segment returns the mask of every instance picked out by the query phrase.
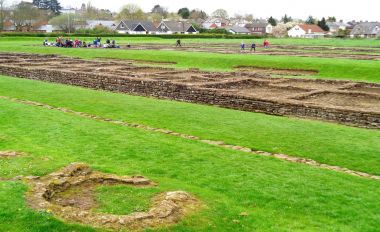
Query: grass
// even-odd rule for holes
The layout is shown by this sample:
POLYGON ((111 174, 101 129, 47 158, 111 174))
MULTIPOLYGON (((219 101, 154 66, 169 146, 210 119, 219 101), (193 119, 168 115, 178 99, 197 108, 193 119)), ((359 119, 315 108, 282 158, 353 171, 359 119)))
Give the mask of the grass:
MULTIPOLYGON (((270 158, 249 155, 179 138, 169 136, 82 118, 55 111, 0 100, 0 150, 18 150, 26 152, 30 155, 13 159, 0 160, 0 177, 9 177, 20 175, 46 175, 72 162, 86 162, 96 170, 121 175, 142 174, 158 183, 161 191, 183 190, 191 193, 201 200, 205 208, 191 215, 173 227, 160 229, 156 231, 377 231, 380 218, 378 197, 380 193, 380 187, 378 182, 299 164, 289 163, 270 158), (241 212, 248 212, 247 218, 239 216, 241 212)), ((27 188, 22 182, 0 182, 0 228, 4 231, 20 232, 55 231, 101 231, 77 225, 66 224, 45 213, 31 211, 25 204, 23 194, 27 188)), ((110 208, 118 208, 119 202, 110 202, 110 208)))
POLYGON ((161 191, 157 188, 139 188, 128 186, 116 185, 118 186, 105 186, 97 188, 95 193, 98 205, 96 210, 97 212, 114 214, 119 215, 123 215, 130 214, 136 212, 147 212, 152 205, 152 198, 157 195, 161 191))
MULTIPOLYGON (((92 49, 78 49, 46 48, 38 45, 42 43, 41 38, 4 38, 0 38, 0 51, 5 52, 21 52, 51 54, 58 54, 79 57, 86 59, 91 59, 99 57, 129 59, 177 62, 176 68, 193 68, 195 67, 206 70, 230 71, 237 66, 252 66, 278 68, 303 69, 315 70, 320 73, 314 78, 351 80, 380 83, 380 66, 378 61, 355 60, 349 59, 315 58, 259 55, 225 54, 213 54, 197 52, 162 51, 118 50, 92 49)), ((133 38, 134 40, 142 43, 153 39, 151 38, 133 38)), ((351 40, 362 42, 362 40, 351 40)), ((160 41, 160 39, 154 38, 155 40, 160 41)), ((308 40, 311 44, 313 40, 308 40)), ((374 40, 376 44, 379 40, 374 40)))
POLYGON ((380 132, 376 130, 368 130, 308 120, 304 120, 238 111, 215 107, 146 98, 113 93, 90 90, 81 88, 6 77, 0 77, 0 95, 35 101, 97 115, 109 118, 144 124, 154 127, 168 129, 178 132, 198 136, 205 139, 221 140, 231 144, 240 145, 266 151, 289 154, 295 156, 311 158, 320 162, 380 175, 380 132))
MULTIPOLYGON (((159 184, 157 188, 139 189, 123 186, 107 186, 96 189, 97 212, 125 214, 135 211, 143 211, 149 208, 151 197, 161 192, 181 190, 189 192, 201 201, 205 206, 169 228, 159 228, 146 231, 354 231, 367 232, 378 231, 380 220, 380 182, 299 164, 281 161, 273 158, 251 155, 163 134, 101 122, 57 111, 11 102, 0 98, 0 150, 13 150, 25 152, 29 155, 8 159, 0 159, 0 178, 9 178, 21 175, 43 176, 55 171, 73 162, 85 162, 95 170, 118 175, 142 175, 159 184), (242 212, 248 213, 247 217, 239 216, 242 212)), ((290 155, 311 158, 320 162, 380 175, 380 132, 315 121, 236 111, 215 107, 132 96, 48 83, 0 76, 0 95, 35 101, 114 119, 138 123, 198 136, 203 139, 222 140, 228 143, 272 152, 285 153, 290 155)), ((165 61, 177 61, 179 68, 197 67, 214 70, 229 70, 236 65, 247 65, 315 69, 320 71, 319 78, 347 79, 380 82, 380 68, 377 61, 364 61, 287 57, 228 55, 184 52, 59 49, 25 46, 40 43, 41 38, 0 38, 0 51, 40 53, 57 53, 89 59, 103 57, 165 61)), ((35 212, 28 207, 24 197, 28 185, 20 181, 0 181, 0 231, 11 232, 39 232, 43 231, 66 232, 104 232, 104 230, 64 222, 45 212, 35 212)), ((272 43, 285 43, 338 46, 379 46, 379 40, 273 40, 272 43)), ((172 40, 132 38, 137 42, 168 43, 172 40)), ((207 42, 202 40, 193 40, 200 43, 207 42)))

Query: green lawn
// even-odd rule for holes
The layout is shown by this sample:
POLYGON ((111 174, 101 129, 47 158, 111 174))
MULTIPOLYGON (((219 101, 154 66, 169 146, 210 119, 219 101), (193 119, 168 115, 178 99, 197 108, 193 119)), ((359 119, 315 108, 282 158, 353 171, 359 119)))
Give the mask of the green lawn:
MULTIPOLYGON (((0 160, 0 177, 10 177, 18 175, 46 175, 72 162, 86 162, 96 170, 121 175, 143 175, 160 184, 159 191, 184 190, 195 195, 205 206, 202 210, 186 218, 177 225, 160 231, 359 231, 377 231, 380 220, 379 182, 365 179, 299 164, 289 163, 270 158, 249 155, 179 138, 82 118, 56 111, 0 100, 0 150, 17 150, 27 152, 30 156, 0 160), (238 216, 243 212, 249 213, 246 217, 238 216)), ((0 227, 2 231, 22 232, 59 231, 97 231, 77 225, 68 225, 43 212, 34 212, 27 207, 23 195, 27 188, 22 182, 0 182, 0 227)), ((111 201, 107 207, 117 209, 120 203, 111 201)), ((150 194, 140 194, 144 197, 150 194)))
POLYGON ((231 144, 240 145, 266 151, 311 158, 320 162, 375 174, 380 175, 380 131, 355 128, 309 120, 295 119, 231 110, 215 107, 184 103, 111 93, 28 80, 0 77, 0 95, 8 96, 40 102, 59 107, 63 107, 82 112, 98 115, 109 118, 144 124, 159 128, 169 129, 174 131, 198 136, 203 139, 222 140, 231 144))
MULTIPOLYGON (((42 44, 42 38, 12 38, 0 38, 0 51, 5 52, 21 52, 51 54, 58 54, 89 59, 100 57, 160 61, 166 61, 177 62, 176 68, 198 68, 206 70, 231 71, 235 66, 252 66, 265 67, 284 68, 307 69, 319 71, 319 75, 314 78, 353 80, 380 83, 380 68, 379 61, 372 61, 343 59, 321 58, 294 57, 261 55, 223 54, 214 54, 198 52, 160 51, 118 50, 94 49, 78 49, 46 48, 38 45, 42 44)), ((150 38, 132 38, 135 40, 141 42, 149 41, 150 38)), ((367 40, 351 40, 362 42, 367 40)), ((313 40, 308 40, 311 44, 313 40)))
MULTIPOLYGON (((94 211, 119 214, 147 210, 151 204, 150 198, 161 192, 181 190, 189 192, 200 200, 204 207, 172 227, 146 231, 275 231, 349 231, 368 232, 379 231, 380 219, 380 182, 296 163, 285 162, 274 158, 254 155, 210 145, 200 142, 154 132, 112 124, 57 111, 0 99, 0 151, 13 150, 28 153, 24 156, 0 160, 0 179, 31 175, 42 176, 53 172, 74 162, 88 163, 94 170, 119 175, 142 175, 160 184, 155 188, 139 189, 123 186, 106 186, 97 188, 95 194, 98 204, 94 211), (243 212, 249 216, 239 216, 243 212)), ((222 140, 229 144, 245 146, 258 150, 314 159, 319 162, 374 174, 380 175, 380 131, 363 129, 310 120, 274 116, 226 109, 215 107, 113 93, 23 79, 0 76, 0 95, 43 103, 113 119, 142 124, 197 136, 203 139, 222 140)), ((98 49, 65 49, 24 46, 40 44, 42 38, 28 38, 22 37, 0 38, 0 51, 59 54, 90 59, 97 57, 166 61, 179 62, 175 67, 184 68, 197 67, 202 69, 227 71, 237 65, 249 65, 286 68, 300 68, 320 70, 319 78, 347 79, 374 82, 380 82, 380 66, 378 61, 358 61, 354 60, 269 56, 228 55, 186 52, 108 50, 98 49)), ((35 212, 27 206, 24 196, 28 186, 21 181, 0 181, 0 232, 99 232, 104 230, 69 224, 55 218, 47 212, 35 212)), ((380 46, 379 40, 305 40, 273 39, 271 43, 343 46, 380 46)), ((122 42, 132 41, 138 43, 169 43, 173 41, 154 38, 122 38, 122 42)), ((207 40, 196 39, 190 41, 203 43, 207 40)), ((227 40, 232 43, 241 41, 227 40)))

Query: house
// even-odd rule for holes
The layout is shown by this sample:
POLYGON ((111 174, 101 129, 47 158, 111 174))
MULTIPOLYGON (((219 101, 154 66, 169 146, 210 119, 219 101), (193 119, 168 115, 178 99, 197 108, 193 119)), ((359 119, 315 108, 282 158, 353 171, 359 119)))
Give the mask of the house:
POLYGON ((203 24, 202 22, 202 27, 205 29, 210 30, 218 28, 218 27, 215 23, 209 22, 204 22, 203 24))
POLYGON ((5 21, 3 24, 3 31, 10 32, 16 31, 16 28, 14 22, 10 21, 5 21))
POLYGON ((158 25, 157 30, 157 34, 197 34, 199 33, 192 24, 182 21, 163 21, 158 25))
POLYGON ((157 33, 157 29, 152 22, 148 21, 125 20, 124 20, 123 20, 116 26, 116 30, 118 33, 125 34, 155 34, 157 33))
POLYGON ((288 31, 288 36, 294 38, 321 38, 325 36, 326 32, 318 26, 316 25, 301 24, 295 26, 288 31))
POLYGON ((212 18, 207 20, 202 24, 202 26, 203 28, 208 29, 213 29, 220 28, 225 29, 228 24, 230 22, 224 19, 218 18, 212 18))
POLYGON ((246 27, 252 34, 263 35, 268 34, 272 34, 273 28, 273 26, 266 21, 260 20, 262 21, 256 21, 252 23, 248 24, 245 25, 245 29, 246 27))
POLYGON ((371 38, 380 37, 380 23, 378 22, 363 22, 365 23, 360 23, 355 26, 352 30, 350 34, 351 38, 352 37, 371 38))
POLYGON ((339 32, 341 30, 346 30, 348 26, 349 25, 343 22, 344 21, 340 21, 338 22, 327 22, 327 26, 329 27, 329 34, 335 34, 339 32))
POLYGON ((229 32, 233 34, 240 34, 247 35, 251 34, 251 31, 244 27, 239 26, 237 25, 233 25, 235 26, 228 27, 225 29, 229 32))

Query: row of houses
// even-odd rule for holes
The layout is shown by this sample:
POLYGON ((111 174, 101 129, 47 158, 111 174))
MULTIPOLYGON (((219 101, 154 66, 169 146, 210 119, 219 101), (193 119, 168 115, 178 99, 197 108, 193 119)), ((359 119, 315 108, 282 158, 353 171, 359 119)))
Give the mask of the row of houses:
POLYGON ((156 25, 152 22, 148 21, 123 20, 116 26, 115 30, 119 33, 124 34, 195 34, 199 33, 193 25, 187 22, 181 21, 162 21, 160 24, 156 25))
POLYGON ((216 29, 224 29, 229 32, 233 34, 241 34, 248 35, 250 34, 263 36, 261 35, 271 34, 273 29, 273 26, 266 21, 268 20, 256 20, 252 22, 243 21, 239 21, 233 22, 226 20, 217 18, 213 18, 206 21, 202 23, 202 27, 209 30, 216 29))
MULTIPOLYGON (((75 26, 75 29, 93 29, 99 26, 105 27, 111 30, 117 31, 118 33, 125 34, 197 34, 198 32, 193 25, 187 22, 179 21, 163 21, 158 24, 148 21, 124 20, 121 21, 117 24, 112 21, 98 20, 87 20, 85 23, 75 26)), ((62 32, 62 29, 58 27, 50 25, 46 22, 34 22, 30 26, 27 31, 47 33, 58 32, 62 32)), ((16 31, 16 28, 12 22, 5 22, 3 30, 9 32, 16 31)))
POLYGON ((330 30, 329 32, 322 30, 319 26, 315 25, 300 24, 295 26, 288 31, 288 36, 295 38, 319 38, 324 37, 327 35, 331 35, 331 33, 335 33, 341 30, 350 30, 349 36, 352 38, 380 38, 380 22, 362 22, 354 25, 351 30, 350 25, 339 23, 329 24, 330 30))
MULTIPOLYGON (((87 20, 84 24, 75 26, 75 29, 93 29, 99 26, 102 26, 118 32, 122 34, 195 34, 199 33, 195 27, 188 21, 168 21, 164 20, 156 24, 150 21, 122 20, 117 24, 113 21, 101 20, 87 20)), ((380 37, 380 22, 351 22, 345 23, 340 21, 338 22, 328 22, 327 24, 330 29, 328 32, 322 30, 319 26, 315 25, 299 24, 288 30, 287 36, 297 38, 319 38, 328 35, 333 35, 341 31, 349 31, 349 36, 353 38, 357 37, 362 38, 375 38, 380 37)), ((211 19, 211 20, 203 22, 202 27, 206 29, 224 29, 233 34, 255 35, 264 36, 262 35, 272 34, 274 27, 265 20, 257 20, 251 23, 243 22, 236 23, 235 25, 230 25, 228 21, 220 19, 211 19)), ((29 31, 45 33, 62 32, 60 28, 48 24, 48 22, 35 22, 30 25, 29 31)), ((10 21, 4 22, 4 31, 16 31, 16 26, 10 21)))

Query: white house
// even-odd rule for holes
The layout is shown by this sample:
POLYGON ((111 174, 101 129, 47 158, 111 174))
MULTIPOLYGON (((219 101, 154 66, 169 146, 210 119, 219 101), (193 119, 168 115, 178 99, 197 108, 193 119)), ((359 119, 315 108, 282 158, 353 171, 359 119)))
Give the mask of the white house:
POLYGON ((349 25, 343 22, 344 21, 340 21, 338 22, 327 22, 327 27, 328 25, 330 34, 334 34, 338 32, 340 31, 338 30, 346 30, 348 26, 349 25))
POLYGON ((157 29, 152 22, 148 21, 125 20, 122 20, 116 27, 116 31, 121 34, 155 34, 157 33, 157 29))
POLYGON ((316 25, 301 24, 295 26, 288 31, 288 36, 294 38, 320 38, 325 36, 326 32, 318 26, 316 25))

